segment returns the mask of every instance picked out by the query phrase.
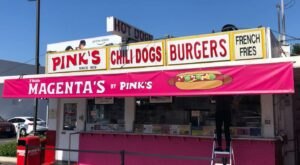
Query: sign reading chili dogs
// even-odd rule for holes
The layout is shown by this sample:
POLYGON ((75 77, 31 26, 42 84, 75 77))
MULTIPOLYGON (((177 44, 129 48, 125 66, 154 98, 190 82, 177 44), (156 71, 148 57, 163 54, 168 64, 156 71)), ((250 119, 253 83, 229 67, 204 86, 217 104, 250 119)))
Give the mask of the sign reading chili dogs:
POLYGON ((155 42, 148 42, 141 44, 130 44, 126 46, 122 47, 111 47, 109 50, 110 64, 110 68, 113 69, 129 68, 136 67, 163 66, 163 42, 161 41, 157 41, 155 42))
POLYGON ((205 69, 171 70, 151 72, 132 73, 105 75, 78 76, 43 78, 21 79, 8 79, 4 81, 3 97, 10 98, 40 98, 95 97, 115 97, 138 96, 160 96, 201 95, 236 94, 252 94, 275 93, 294 93, 293 68, 291 61, 286 63, 261 64, 241 66, 224 67, 220 67, 205 69))

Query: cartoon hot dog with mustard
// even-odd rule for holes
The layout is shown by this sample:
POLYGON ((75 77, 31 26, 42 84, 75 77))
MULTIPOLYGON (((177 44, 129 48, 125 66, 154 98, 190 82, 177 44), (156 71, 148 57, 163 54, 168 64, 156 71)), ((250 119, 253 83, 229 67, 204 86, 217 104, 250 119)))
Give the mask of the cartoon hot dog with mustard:
POLYGON ((232 77, 228 75, 225 75, 218 71, 195 71, 193 72, 189 72, 181 73, 177 75, 173 78, 169 80, 169 85, 174 85, 178 88, 182 90, 200 90, 211 89, 216 88, 229 83, 232 81, 232 77))

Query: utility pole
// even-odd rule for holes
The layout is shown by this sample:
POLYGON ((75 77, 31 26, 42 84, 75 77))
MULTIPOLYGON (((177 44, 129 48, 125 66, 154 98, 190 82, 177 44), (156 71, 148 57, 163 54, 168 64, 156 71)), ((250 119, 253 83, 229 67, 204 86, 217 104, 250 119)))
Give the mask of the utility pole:
POLYGON ((281 33, 282 35, 281 26, 281 8, 279 4, 276 5, 277 11, 278 25, 278 29, 279 35, 278 40, 281 41, 282 39, 281 33))
MULTIPOLYGON (((39 52, 40 36, 40 0, 28 0, 31 1, 36 1, 36 43, 35 60, 36 74, 39 74, 40 63, 39 62, 39 52)), ((37 126, 37 121, 38 105, 38 98, 35 98, 34 103, 34 119, 33 132, 35 136, 37 132, 36 128, 37 126)))
POLYGON ((281 56, 288 57, 286 56, 290 56, 290 46, 286 41, 286 30, 285 19, 285 15, 284 11, 285 7, 292 6, 294 1, 291 1, 286 4, 285 5, 284 0, 280 0, 280 4, 279 2, 276 6, 277 10, 278 22, 278 27, 279 35, 278 39, 280 42, 281 52, 281 56))
POLYGON ((285 45, 285 39, 286 41, 285 34, 286 33, 285 26, 285 19, 284 8, 285 8, 284 4, 284 0, 281 0, 281 15, 282 29, 282 39, 281 37, 282 41, 282 44, 285 45))
POLYGON ((278 28, 279 36, 279 40, 284 46, 286 42, 286 40, 285 42, 286 38, 285 33, 286 33, 285 24, 285 15, 284 10, 285 6, 284 4, 284 0, 279 0, 281 1, 280 4, 278 4, 276 5, 278 18, 278 28))
MULTIPOLYGON (((36 0, 36 64, 35 62, 36 68, 36 74, 39 74, 39 70, 40 66, 39 61, 39 51, 40 35, 40 0, 36 0)), ((37 121, 38 105, 38 100, 39 102, 38 98, 35 98, 35 104, 34 121, 34 134, 36 134, 37 121)))

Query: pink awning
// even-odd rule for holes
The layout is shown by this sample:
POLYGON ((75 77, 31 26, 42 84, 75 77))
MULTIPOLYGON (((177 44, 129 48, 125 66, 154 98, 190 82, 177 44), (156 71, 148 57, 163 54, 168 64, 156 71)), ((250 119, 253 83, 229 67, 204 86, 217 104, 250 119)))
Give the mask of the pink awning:
POLYGON ((235 94, 264 94, 287 93, 294 93, 293 67, 291 62, 285 62, 283 63, 261 64, 237 66, 208 68, 203 69, 171 70, 133 73, 102 75, 74 76, 47 78, 13 79, 5 80, 4 84, 3 97, 8 98, 63 98, 80 97, 84 98, 89 97, 117 97, 140 96, 161 96, 206 95, 235 94))

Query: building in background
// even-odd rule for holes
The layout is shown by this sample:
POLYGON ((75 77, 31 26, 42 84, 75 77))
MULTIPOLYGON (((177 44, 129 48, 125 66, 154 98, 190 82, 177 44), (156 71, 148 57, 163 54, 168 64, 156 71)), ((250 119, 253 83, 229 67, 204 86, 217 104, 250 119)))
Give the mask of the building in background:
MULTIPOLYGON (((15 98, 13 99, 2 98, 3 86, 3 84, 0 84, 0 97, 1 95, 0 102, 0 116, 7 120, 7 119, 18 116, 33 116, 34 114, 34 99, 15 98)), ((21 77, 20 78, 25 75, 28 75, 35 74, 36 70, 35 65, 28 64, 17 62, 12 61, 0 60, 0 76, 5 76, 18 75, 21 77)), ((47 110, 47 100, 43 99, 39 101, 38 117, 43 119, 46 120, 47 110)), ((44 73, 44 67, 40 67, 40 73, 44 73)))

